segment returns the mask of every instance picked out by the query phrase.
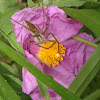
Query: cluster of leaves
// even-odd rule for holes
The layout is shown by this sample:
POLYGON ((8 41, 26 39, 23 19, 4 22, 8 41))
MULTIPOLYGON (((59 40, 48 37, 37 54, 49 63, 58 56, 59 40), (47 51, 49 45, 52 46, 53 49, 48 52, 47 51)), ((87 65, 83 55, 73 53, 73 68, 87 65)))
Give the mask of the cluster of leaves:
MULTIPOLYGON (((100 70, 100 46, 99 44, 95 51, 90 58, 86 63, 75 79, 69 87, 70 88, 66 89, 56 82, 49 76, 48 76, 42 72, 24 58, 23 50, 19 43, 15 41, 15 36, 12 30, 14 28, 13 27, 10 21, 10 18, 12 14, 25 7, 25 5, 21 4, 20 5, 16 4, 15 0, 1 0, 0 3, 0 52, 0 100, 26 100, 31 100, 28 96, 23 93, 22 92, 22 85, 21 72, 22 66, 23 66, 37 78, 37 82, 38 82, 41 93, 44 97, 48 99, 49 98, 45 91, 47 89, 46 84, 48 86, 62 97, 62 100, 64 99, 71 100, 82 100, 80 99, 87 100, 95 100, 100 99, 100 73, 97 72, 100 70)), ((95 39, 100 37, 100 0, 28 0, 28 6, 31 7, 33 6, 36 7, 38 6, 38 3, 42 2, 49 6, 50 5, 57 5, 67 13, 69 17, 75 18, 84 24, 84 27, 79 31, 82 32, 86 32, 93 35, 95 39)))

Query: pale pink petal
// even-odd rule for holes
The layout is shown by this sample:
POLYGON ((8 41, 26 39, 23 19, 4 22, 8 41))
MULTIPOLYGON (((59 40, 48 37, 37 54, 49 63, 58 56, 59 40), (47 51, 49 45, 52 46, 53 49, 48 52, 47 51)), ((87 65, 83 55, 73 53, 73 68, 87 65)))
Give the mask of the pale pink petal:
POLYGON ((75 77, 72 72, 71 74, 70 72, 66 70, 65 66, 62 66, 60 63, 59 65, 55 67, 50 67, 49 69, 49 67, 45 65, 43 69, 44 72, 49 75, 53 77, 55 81, 56 81, 66 88, 68 88, 70 84, 71 84, 75 77))
MULTIPOLYGON (((66 56, 64 58, 63 62, 60 62, 64 65, 66 65, 67 70, 73 73, 75 74, 73 75, 77 75, 78 73, 81 69, 85 63, 89 58, 92 54, 94 52, 95 48, 84 43, 78 41, 74 39, 67 39, 69 40, 65 40, 67 41, 62 44, 66 47, 66 56)), ((81 33, 77 35, 79 37, 87 40, 91 42, 95 42, 94 41, 92 36, 85 33, 81 33)))
POLYGON ((36 80, 36 78, 24 68, 22 70, 23 83, 22 87, 22 91, 27 94, 29 94, 38 86, 36 80))

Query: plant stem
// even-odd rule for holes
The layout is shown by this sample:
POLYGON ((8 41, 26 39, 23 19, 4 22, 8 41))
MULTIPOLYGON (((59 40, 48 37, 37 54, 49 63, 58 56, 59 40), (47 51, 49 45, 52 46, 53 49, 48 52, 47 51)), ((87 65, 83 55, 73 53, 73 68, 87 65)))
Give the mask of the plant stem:
POLYGON ((91 46, 96 47, 94 48, 98 47, 98 45, 86 40, 78 37, 77 36, 73 36, 72 38, 82 42, 91 46))

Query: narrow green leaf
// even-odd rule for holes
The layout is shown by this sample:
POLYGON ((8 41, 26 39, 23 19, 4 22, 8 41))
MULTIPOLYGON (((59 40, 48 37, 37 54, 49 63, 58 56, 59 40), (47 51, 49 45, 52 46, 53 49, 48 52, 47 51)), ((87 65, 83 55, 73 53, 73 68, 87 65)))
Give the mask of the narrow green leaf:
POLYGON ((100 13, 94 10, 90 9, 79 9, 67 8, 63 8, 64 11, 70 16, 76 19, 81 22, 86 26, 92 31, 96 34, 100 36, 100 13))
POLYGON ((14 63, 13 62, 12 67, 16 74, 19 78, 20 79, 22 80, 22 67, 24 67, 17 64, 18 63, 14 63))
POLYGON ((79 7, 79 9, 94 9, 95 10, 100 9, 100 2, 86 2, 86 3, 79 7))
POLYGON ((3 73, 12 75, 16 76, 15 71, 11 68, 12 67, 7 64, 2 62, 0 62, 0 74, 4 74, 3 73))
POLYGON ((15 38, 16 38, 15 34, 11 32, 8 34, 6 34, 1 28, 0 30, 0 34, 1 32, 8 41, 9 41, 13 48, 14 48, 19 52, 23 54, 24 54, 22 47, 19 45, 21 44, 17 42, 15 38))
POLYGON ((98 90, 97 90, 89 95, 82 100, 100 100, 100 89, 98 90))
POLYGON ((91 81, 100 69, 100 45, 99 45, 89 59, 85 64, 74 80, 71 85, 70 85, 68 89, 72 92, 76 94, 78 96, 80 96, 91 81))
POLYGON ((98 77, 99 78, 95 78, 97 79, 96 84, 93 85, 91 92, 93 92, 98 89, 99 89, 100 85, 100 78, 98 77))
POLYGON ((66 100, 62 98, 61 98, 61 100, 66 100))
POLYGON ((3 99, 0 95, 0 100, 4 100, 3 99))
POLYGON ((8 34, 7 37, 8 40, 12 46, 14 48, 19 52, 23 54, 24 54, 23 49, 20 45, 20 43, 16 41, 16 39, 14 38, 16 38, 15 34, 11 32, 11 33, 8 34))
POLYGON ((66 99, 69 100, 80 100, 80 98, 79 98, 68 90, 68 89, 65 88, 55 81, 50 77, 44 73, 32 64, 27 60, 26 60, 24 56, 21 55, 10 47, 0 40, 0 51, 7 55, 9 57, 13 60, 17 62, 19 65, 24 66, 24 68, 34 75, 34 76, 42 82, 53 90, 62 97, 66 100, 66 99))
POLYGON ((24 93, 22 93, 21 98, 21 100, 32 100, 29 95, 28 95, 24 93))
POLYGON ((85 1, 83 0, 53 0, 55 1, 51 1, 53 2, 52 5, 55 5, 61 7, 65 7, 63 6, 69 7, 74 6, 78 7, 85 3, 85 1))
POLYGON ((5 74, 1 75, 3 76, 14 90, 18 93, 20 93, 22 90, 22 81, 20 80, 16 77, 11 75, 5 74))
POLYGON ((4 100, 20 100, 19 96, 17 96, 17 95, 13 89, 12 88, 2 76, 1 74, 0 76, 0 94, 3 99, 4 100))
POLYGON ((47 100, 50 100, 50 97, 48 93, 48 89, 46 85, 37 79, 38 86, 43 98, 47 100))

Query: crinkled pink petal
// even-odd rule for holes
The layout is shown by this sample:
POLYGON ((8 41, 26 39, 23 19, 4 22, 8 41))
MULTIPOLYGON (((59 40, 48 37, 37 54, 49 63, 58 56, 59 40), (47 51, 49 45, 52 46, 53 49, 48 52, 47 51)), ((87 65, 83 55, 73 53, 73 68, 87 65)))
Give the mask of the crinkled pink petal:
POLYGON ((29 40, 33 40, 33 37, 31 37, 31 34, 24 42, 22 46, 23 46, 24 50, 25 50, 33 56, 36 57, 38 56, 35 54, 38 54, 40 49, 40 46, 39 48, 36 44, 35 46, 36 43, 34 42, 30 42, 28 43, 29 40))
POLYGON ((49 75, 53 77, 55 81, 56 81, 66 88, 68 88, 72 81, 73 81, 75 77, 72 72, 71 74, 70 72, 66 70, 65 66, 63 66, 59 65, 55 67, 50 67, 49 69, 49 67, 45 65, 43 69, 44 72, 49 75))
MULTIPOLYGON (((14 32, 16 34, 16 39, 18 42, 23 43, 24 39, 26 39, 28 35, 26 35, 29 34, 29 32, 26 32, 27 30, 20 25, 18 23, 23 24, 23 21, 27 15, 28 16, 28 15, 32 10, 31 8, 26 8, 18 12, 17 12, 14 15, 13 14, 11 18, 12 18, 11 21, 13 23, 14 26, 14 32), (13 21, 14 20, 16 21, 19 22, 17 23, 13 21), (12 20, 12 19, 14 19, 12 20), (26 37, 26 38, 25 37, 26 37)), ((34 15, 34 14, 33 14, 34 15)))
POLYGON ((29 61, 39 69, 42 71, 43 71, 43 70, 42 66, 37 58, 36 58, 31 54, 25 50, 24 49, 25 57, 28 61, 29 61))
MULTIPOLYGON (((24 8, 24 9, 17 12, 13 15, 12 16, 11 18, 14 19, 14 20, 20 22, 18 21, 23 21, 23 18, 32 12, 32 9, 30 8, 24 8)), ((15 24, 17 23, 13 22, 13 20, 10 21, 14 24, 15 24)), ((34 15, 33 14, 33 16, 34 16, 34 15)))
MULTIPOLYGON (((42 65, 43 71, 44 72, 49 75, 50 75, 59 83, 65 87, 68 88, 68 87, 74 79, 75 76, 73 75, 77 75, 77 74, 85 63, 90 56, 93 52, 95 49, 95 48, 83 43, 78 41, 74 39, 68 39, 67 41, 63 43, 64 47, 66 47, 66 54, 63 61, 61 61, 59 65, 55 67, 48 67, 48 66, 44 64, 42 65)), ((76 36, 78 36, 85 39, 90 41, 93 42, 94 42, 92 36, 85 33, 81 33, 76 36)), ((35 88, 32 93, 32 94, 29 95, 33 98, 37 98, 41 95, 40 94, 39 92, 34 95, 34 94, 35 88)), ((34 65, 35 61, 31 59, 34 59, 29 56, 28 58, 28 55, 30 54, 24 53, 27 55, 27 59, 30 58, 29 61, 33 63, 34 65)), ((41 98, 40 100, 42 100, 41 98)))
POLYGON ((48 31, 47 29, 47 33, 51 33, 50 32, 54 34, 54 36, 60 41, 58 42, 62 42, 67 39, 77 34, 82 26, 84 26, 82 24, 74 19, 68 19, 68 21, 65 20, 67 19, 62 19, 66 21, 62 21, 59 17, 63 15, 59 14, 56 14, 55 13, 56 17, 54 16, 53 15, 50 19, 50 25, 48 31))
POLYGON ((56 6, 51 5, 51 7, 50 5, 47 9, 47 12, 49 12, 49 15, 50 17, 54 15, 55 14, 60 13, 66 17, 67 17, 64 11, 60 9, 56 6))
POLYGON ((22 87, 22 91, 27 94, 29 94, 38 86, 36 80, 36 78, 29 72, 24 68, 22 70, 23 83, 22 87))
MULTIPOLYGON (((22 44, 23 44, 23 42, 27 39, 30 34, 31 33, 22 26, 18 24, 19 22, 20 24, 24 25, 24 24, 23 20, 27 20, 30 21, 37 26, 40 26, 38 25, 43 23, 43 13, 42 8, 38 9, 37 9, 26 8, 14 14, 11 18, 12 18, 11 21, 13 23, 14 27, 14 31, 16 35, 16 40, 22 44), (18 22, 18 23, 15 22, 13 20, 17 21, 18 22)), ((47 19, 45 16, 45 23, 47 19)), ((42 27, 38 27, 41 28, 42 30, 42 27)))
MULTIPOLYGON (((37 86, 36 78, 29 72, 24 68, 23 67, 22 72, 23 80, 22 91, 27 94, 30 94, 37 86)), ((27 59, 28 60, 34 65, 42 71, 43 70, 41 64, 39 62, 34 56, 30 54, 26 51, 24 51, 25 55, 27 59)))
MULTIPOLYGON (((44 69, 42 64, 43 72, 45 72, 47 74, 51 75, 54 79, 56 81, 65 87, 68 88, 72 81, 74 80, 75 76, 71 73, 66 70, 65 69, 63 66, 54 67, 52 68, 53 67, 49 68, 48 66, 44 66, 44 69)), ((31 98, 35 98, 33 99, 35 100, 36 97, 36 100, 39 100, 37 99, 39 96, 40 100, 42 100, 43 99, 44 100, 41 96, 41 93, 39 91, 34 93, 36 86, 37 88, 36 80, 34 76, 32 78, 32 74, 30 74, 27 70, 23 69, 23 92, 27 94, 32 93, 30 94, 31 98)), ((38 60, 36 64, 36 59, 34 59, 34 58, 30 53, 29 55, 27 51, 25 51, 25 55, 28 56, 26 58, 37 67, 40 68, 38 67, 39 65, 38 60)), ((53 92, 49 93, 53 95, 53 97, 51 95, 50 98, 56 98, 55 100, 60 100, 61 97, 59 96, 55 97, 54 93, 55 94, 57 93, 53 92)), ((49 99, 51 100, 53 99, 49 99)))
MULTIPOLYGON (((49 25, 49 27, 46 33, 46 34, 51 32, 51 33, 55 35, 56 38, 57 36, 58 41, 62 42, 63 41, 67 38, 69 38, 75 35, 79 32, 79 30, 83 25, 77 21, 73 19, 68 19, 66 15, 63 10, 60 9, 56 6, 49 6, 48 8, 44 10, 45 16, 44 26, 43 30, 45 30, 47 26, 48 23, 49 25), (62 37, 63 35, 63 39, 62 37)), ((23 26, 24 24, 23 20, 27 20, 36 25, 39 29, 41 32, 43 25, 43 12, 42 8, 37 8, 33 9, 29 8, 26 8, 14 14, 11 18, 12 18, 11 21, 14 25, 14 31, 16 35, 16 40, 21 43, 21 46, 28 37, 29 39, 30 33, 30 32, 20 25, 18 23, 22 24, 23 26), (14 22, 13 20, 17 21, 19 23, 14 22)), ((52 35, 51 37, 53 38, 52 35)), ((31 36, 32 38, 32 35, 31 36)))
POLYGON ((50 96, 50 100, 61 100, 61 96, 60 96, 52 90, 49 88, 48 87, 48 91, 50 96))
MULTIPOLYGON (((85 63, 89 58, 92 54, 94 52, 95 48, 84 43, 78 41, 74 39, 69 39, 64 43, 63 44, 66 48, 66 54, 64 58, 63 62, 61 62, 62 65, 60 66, 65 65, 66 65, 66 69, 71 72, 75 74, 73 75, 77 75, 78 73, 85 63)), ((81 33, 77 35, 79 37, 87 40, 91 42, 95 42, 94 41, 92 36, 85 33, 81 33)))
POLYGON ((49 6, 46 10, 47 15, 51 18, 54 17, 52 16, 58 17, 63 21, 67 22, 68 21, 67 16, 64 11, 60 9, 56 6, 50 5, 52 6, 49 6), (58 16, 59 15, 61 16, 58 16))

